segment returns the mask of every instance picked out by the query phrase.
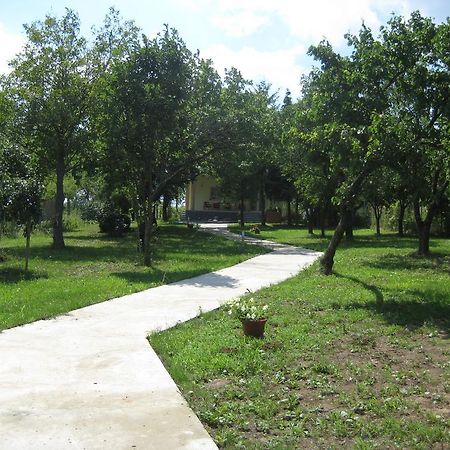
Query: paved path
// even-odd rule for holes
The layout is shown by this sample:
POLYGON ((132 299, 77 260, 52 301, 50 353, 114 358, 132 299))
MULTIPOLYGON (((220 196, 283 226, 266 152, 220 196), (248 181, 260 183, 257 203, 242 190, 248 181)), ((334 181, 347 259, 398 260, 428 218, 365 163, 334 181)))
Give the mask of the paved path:
MULTIPOLYGON (((165 329, 196 316, 200 308, 204 311, 212 310, 232 298, 288 278, 316 260, 318 253, 293 247, 274 245, 275 251, 251 259, 229 268, 83 308, 50 320, 39 321, 0 333, 0 449, 15 450, 53 449, 156 449, 160 450, 183 449, 216 449, 214 443, 186 402, 146 339, 149 332, 165 329)), ((227 234, 225 230, 212 231, 216 233, 227 234)))

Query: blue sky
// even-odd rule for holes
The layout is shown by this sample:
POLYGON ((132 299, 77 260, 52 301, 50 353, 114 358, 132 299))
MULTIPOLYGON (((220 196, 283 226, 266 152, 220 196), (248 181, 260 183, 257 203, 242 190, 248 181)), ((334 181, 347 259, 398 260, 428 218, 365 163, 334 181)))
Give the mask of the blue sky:
POLYGON ((392 12, 406 16, 416 9, 440 22, 450 16, 450 6, 447 0, 245 0, 39 0, 0 0, 0 72, 7 72, 7 62, 20 48, 24 40, 22 24, 41 19, 49 12, 59 16, 63 14, 66 6, 79 12, 84 34, 88 36, 92 25, 100 25, 109 7, 114 6, 119 10, 124 18, 134 20, 147 35, 153 35, 162 29, 164 23, 176 28, 191 50, 199 49, 202 56, 212 58, 218 71, 222 74, 225 67, 235 66, 248 78, 258 81, 265 79, 283 94, 288 87, 296 97, 299 92, 299 80, 301 75, 309 71, 313 62, 306 54, 309 45, 317 43, 325 37, 340 51, 345 51, 344 34, 349 31, 356 32, 363 21, 374 30, 387 21, 392 12))

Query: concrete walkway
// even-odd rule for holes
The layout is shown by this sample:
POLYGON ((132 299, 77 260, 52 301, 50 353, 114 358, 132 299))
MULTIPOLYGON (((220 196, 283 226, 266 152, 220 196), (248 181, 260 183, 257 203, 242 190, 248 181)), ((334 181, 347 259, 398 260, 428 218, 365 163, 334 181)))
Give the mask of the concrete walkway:
MULTIPOLYGON (((212 310, 232 298, 288 278, 314 261, 320 253, 287 246, 263 243, 277 249, 270 253, 256 257, 229 268, 90 306, 50 320, 45 320, 4 331, 0 336, 0 448, 9 450, 22 449, 146 449, 170 450, 175 449, 216 449, 215 444, 179 392, 175 384, 146 339, 149 332, 165 329, 196 316, 198 312, 212 310)), ((225 229, 211 230, 216 234, 229 235, 225 229)))

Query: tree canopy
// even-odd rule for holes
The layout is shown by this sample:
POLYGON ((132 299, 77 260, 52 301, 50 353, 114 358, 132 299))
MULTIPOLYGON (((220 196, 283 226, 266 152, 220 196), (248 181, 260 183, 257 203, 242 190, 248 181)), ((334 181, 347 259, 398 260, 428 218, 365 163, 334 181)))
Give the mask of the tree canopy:
POLYGON ((408 204, 412 207, 419 237, 418 254, 428 255, 431 224, 440 211, 448 209, 450 170, 449 132, 450 92, 450 21, 438 24, 416 12, 406 19, 395 15, 377 34, 363 24, 358 33, 346 35, 349 51, 342 56, 325 40, 309 48, 308 54, 317 62, 314 68, 300 80, 302 97, 293 100, 287 90, 282 103, 268 84, 245 79, 236 67, 227 70, 222 80, 210 61, 191 51, 175 29, 166 26, 153 38, 146 37, 132 21, 124 21, 113 7, 89 40, 81 34, 78 15, 68 8, 61 18, 50 15, 25 27, 27 40, 23 49, 11 63, 12 71, 0 82, 0 142, 2 177, 0 191, 2 216, 23 223, 37 221, 42 185, 55 185, 55 213, 53 219, 53 246, 64 247, 63 212, 70 198, 100 199, 122 214, 131 214, 137 222, 144 264, 151 264, 155 206, 162 200, 164 210, 185 183, 201 173, 215 174, 226 196, 239 202, 241 226, 244 222, 244 200, 259 200, 263 224, 266 196, 287 202, 290 222, 290 205, 295 198, 298 216, 306 220, 312 234, 314 219, 324 235, 326 224, 335 226, 334 234, 320 264, 324 273, 332 273, 335 252, 344 234, 351 235, 356 210, 371 204, 379 233, 382 208, 399 203, 399 234, 403 234, 403 218, 408 204))

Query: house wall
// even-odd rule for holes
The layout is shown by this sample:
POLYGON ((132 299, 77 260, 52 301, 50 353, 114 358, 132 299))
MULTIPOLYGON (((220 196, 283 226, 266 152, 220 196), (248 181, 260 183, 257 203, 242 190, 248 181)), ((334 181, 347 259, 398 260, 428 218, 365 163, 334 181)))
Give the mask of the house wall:
MULTIPOLYGON (((186 210, 191 211, 229 210, 238 210, 239 206, 237 202, 225 204, 224 200, 218 195, 214 196, 214 191, 219 191, 219 187, 217 181, 212 177, 204 175, 199 175, 194 181, 189 183, 186 190, 186 210)), ((259 201, 251 202, 248 200, 244 200, 244 207, 246 211, 253 211, 259 209, 259 201)))
MULTIPOLYGON (((208 221, 208 220, 237 221, 238 217, 239 206, 237 202, 229 204, 225 204, 224 200, 218 196, 213 199, 212 194, 219 191, 212 188, 218 188, 218 183, 214 178, 204 175, 200 175, 194 181, 189 183, 186 188, 186 206, 187 218, 193 222, 208 221), (230 220, 231 216, 234 219, 230 220)), ((244 207, 245 213, 247 217, 246 221, 255 222, 259 222, 261 214, 259 210, 260 206, 259 200, 252 202, 246 199, 244 207)), ((287 202, 275 201, 266 198, 266 214, 269 222, 271 212, 276 211, 280 212, 282 218, 286 218, 287 214, 287 202)), ((292 214, 294 214, 294 205, 292 205, 292 214)), ((276 223, 281 219, 277 218, 276 223)))
POLYGON ((194 182, 190 182, 188 186, 186 204, 186 210, 203 210, 205 202, 213 203, 214 202, 220 202, 220 198, 215 199, 211 198, 211 188, 217 187, 217 182, 211 177, 201 175, 196 178, 194 182))

